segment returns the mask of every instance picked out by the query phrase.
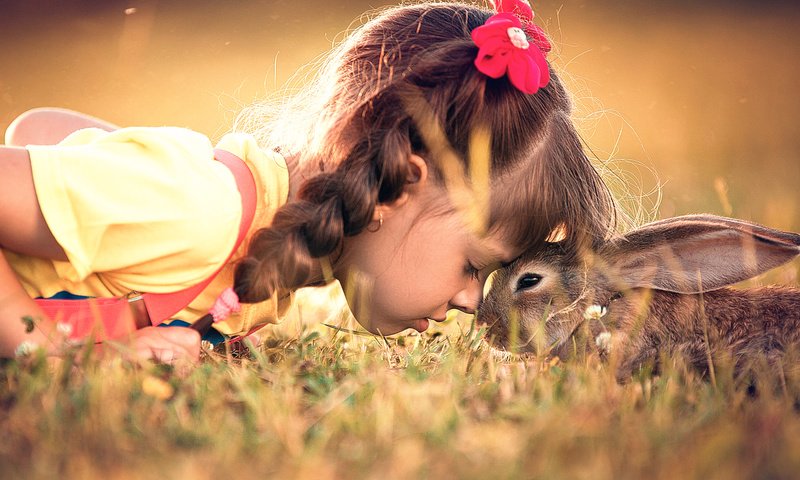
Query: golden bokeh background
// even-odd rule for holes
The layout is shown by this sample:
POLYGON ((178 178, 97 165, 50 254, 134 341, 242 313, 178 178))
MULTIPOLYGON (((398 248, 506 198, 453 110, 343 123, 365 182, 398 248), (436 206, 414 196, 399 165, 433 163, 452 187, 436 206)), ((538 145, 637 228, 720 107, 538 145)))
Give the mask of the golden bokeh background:
MULTIPOLYGON (((800 8, 796 2, 731 0, 652 2, 624 0, 597 2, 575 0, 535 1, 538 23, 551 35, 555 48, 549 58, 565 78, 575 97, 577 125, 598 160, 607 161, 624 182, 623 190, 652 218, 702 211, 736 216, 788 230, 800 230, 800 65, 800 8)), ((297 70, 320 56, 367 12, 388 5, 381 2, 353 1, 346 2, 270 0, 246 1, 156 0, 0 0, 0 132, 17 114, 36 106, 59 106, 83 111, 122 125, 174 125, 190 127, 217 138, 226 132, 240 107, 280 91, 297 70)), ((292 85, 302 85, 302 76, 295 76, 292 85)), ((796 280, 796 267, 787 279, 796 280)))

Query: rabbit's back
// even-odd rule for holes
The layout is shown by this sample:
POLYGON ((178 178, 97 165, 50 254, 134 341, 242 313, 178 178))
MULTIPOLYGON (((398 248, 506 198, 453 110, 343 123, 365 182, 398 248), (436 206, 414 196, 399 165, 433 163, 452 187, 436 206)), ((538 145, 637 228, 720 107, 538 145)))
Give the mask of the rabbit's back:
POLYGON ((800 341, 800 290, 787 287, 770 286, 743 290, 733 289, 723 289, 705 293, 703 297, 705 315, 709 318, 710 333, 716 335, 718 340, 734 347, 735 351, 748 352, 765 351, 788 348, 791 344, 797 346, 800 341))
POLYGON ((729 357, 738 371, 755 360, 781 358, 787 353, 800 354, 800 290, 786 287, 762 287, 749 289, 725 288, 697 295, 689 295, 655 291, 649 301, 648 314, 641 324, 628 318, 619 320, 618 329, 628 337, 628 350, 620 374, 621 379, 646 362, 656 361, 661 352, 674 356, 680 356, 701 370, 707 370, 709 358, 715 362, 729 357))

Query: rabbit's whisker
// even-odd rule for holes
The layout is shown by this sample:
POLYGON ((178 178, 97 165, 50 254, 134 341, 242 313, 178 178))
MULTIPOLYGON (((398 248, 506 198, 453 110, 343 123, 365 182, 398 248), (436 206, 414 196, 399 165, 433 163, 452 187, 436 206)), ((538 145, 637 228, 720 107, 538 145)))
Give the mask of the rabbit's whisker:
MULTIPOLYGON (((549 314, 544 323, 549 323, 554 317, 559 316, 566 315, 574 311, 578 308, 578 304, 584 299, 588 293, 588 288, 584 287, 584 288, 580 294, 573 302, 559 310, 553 312, 549 314)), ((556 324, 563 323, 567 323, 572 320, 567 316, 563 318, 557 319, 556 324)))

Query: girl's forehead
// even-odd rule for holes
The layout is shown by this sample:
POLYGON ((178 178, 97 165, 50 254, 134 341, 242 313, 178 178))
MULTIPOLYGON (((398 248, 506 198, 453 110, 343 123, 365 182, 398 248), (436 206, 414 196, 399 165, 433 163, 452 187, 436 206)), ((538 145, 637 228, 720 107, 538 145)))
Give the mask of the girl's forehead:
POLYGON ((469 247, 474 255, 480 256, 483 263, 497 263, 506 264, 511 262, 521 254, 518 249, 505 239, 506 236, 500 230, 493 230, 483 235, 474 234, 470 235, 469 247))
POLYGON ((483 218, 476 222, 474 215, 489 216, 489 211, 485 208, 459 208, 453 205, 451 195, 446 194, 444 188, 440 188, 436 191, 440 194, 430 198, 422 217, 437 229, 446 228, 458 233, 457 238, 466 238, 466 245, 470 255, 476 257, 475 261, 487 264, 494 263, 509 263, 522 254, 521 249, 510 241, 507 229, 497 224, 487 225, 488 221, 483 218))

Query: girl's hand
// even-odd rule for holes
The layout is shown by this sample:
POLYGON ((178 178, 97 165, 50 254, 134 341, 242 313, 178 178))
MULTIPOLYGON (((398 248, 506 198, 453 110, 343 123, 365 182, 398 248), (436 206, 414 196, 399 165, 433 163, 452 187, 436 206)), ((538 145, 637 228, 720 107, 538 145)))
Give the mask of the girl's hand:
POLYGON ((201 337, 197 331, 189 328, 179 327, 147 327, 133 332, 130 340, 131 354, 135 359, 151 359, 167 363, 180 360, 188 360, 195 363, 199 358, 201 337))

